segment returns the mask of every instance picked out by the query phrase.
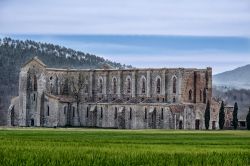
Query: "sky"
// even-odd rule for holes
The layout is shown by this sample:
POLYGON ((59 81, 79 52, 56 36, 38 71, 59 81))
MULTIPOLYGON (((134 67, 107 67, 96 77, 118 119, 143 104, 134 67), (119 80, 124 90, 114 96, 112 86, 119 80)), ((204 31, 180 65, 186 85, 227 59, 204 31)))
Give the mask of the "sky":
POLYGON ((233 69, 243 65, 250 64, 250 0, 218 0, 214 1, 208 0, 141 0, 87 0, 35 0, 0 0, 0 37, 11 37, 15 39, 29 39, 44 42, 50 42, 85 52, 88 52, 118 62, 132 65, 136 67, 187 67, 204 68, 211 65, 214 74, 233 69))

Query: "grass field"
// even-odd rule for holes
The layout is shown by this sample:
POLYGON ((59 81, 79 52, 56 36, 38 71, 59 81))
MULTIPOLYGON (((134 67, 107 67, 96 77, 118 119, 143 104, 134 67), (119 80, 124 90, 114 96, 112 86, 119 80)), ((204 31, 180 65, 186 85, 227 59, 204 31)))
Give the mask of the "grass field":
POLYGON ((97 129, 14 129, 2 128, 0 131, 0 165, 137 165, 227 165, 250 165, 250 131, 179 131, 157 130, 119 130, 97 129))

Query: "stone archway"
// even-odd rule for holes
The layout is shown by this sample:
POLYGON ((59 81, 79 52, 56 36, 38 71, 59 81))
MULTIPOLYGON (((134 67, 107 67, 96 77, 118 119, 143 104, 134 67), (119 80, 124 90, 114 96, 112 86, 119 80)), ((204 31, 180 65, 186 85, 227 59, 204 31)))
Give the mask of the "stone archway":
POLYGON ((198 130, 200 129, 200 121, 201 120, 197 119, 195 121, 195 129, 198 130))

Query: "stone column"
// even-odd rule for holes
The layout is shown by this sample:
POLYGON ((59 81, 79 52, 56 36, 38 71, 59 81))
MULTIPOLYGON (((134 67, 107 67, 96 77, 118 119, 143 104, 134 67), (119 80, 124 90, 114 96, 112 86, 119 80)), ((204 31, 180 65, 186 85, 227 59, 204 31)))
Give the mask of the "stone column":
POLYGON ((183 69, 179 69, 178 75, 177 78, 177 95, 176 93, 177 97, 176 101, 179 103, 180 103, 184 100, 182 100, 183 93, 182 95, 182 90, 183 86, 182 88, 182 83, 183 69))
POLYGON ((36 99, 37 101, 35 102, 37 102, 36 123, 35 125, 37 126, 41 126, 41 121, 40 123, 41 117, 41 108, 45 106, 43 105, 44 103, 42 101, 44 96, 43 94, 46 89, 46 78, 44 74, 42 73, 40 76, 38 83, 37 99, 36 99))
POLYGON ((167 95, 166 98, 167 102, 172 102, 173 98, 172 100, 172 96, 173 92, 172 94, 173 87, 172 83, 173 84, 172 76, 173 75, 168 72, 166 76, 166 91, 167 95))
POLYGON ((26 126, 26 111, 27 95, 27 71, 24 69, 22 69, 19 76, 19 107, 20 105, 19 112, 19 126, 26 126))
POLYGON ((121 96, 121 84, 122 86, 121 81, 121 71, 118 71, 117 84, 117 94, 120 99, 121 96))
MULTIPOLYGON (((166 85, 165 87, 166 83, 165 72, 165 70, 163 70, 162 73, 161 86, 162 84, 161 89, 161 94, 164 96, 166 96, 166 85)), ((165 98, 165 100, 166 100, 166 99, 165 98)))
POLYGON ((107 77, 108 73, 106 72, 105 71, 103 78, 103 92, 104 96, 107 96, 107 77))
POLYGON ((132 96, 133 98, 136 97, 136 74, 134 70, 132 73, 132 96))
POLYGON ((151 94, 151 71, 149 71, 151 70, 147 71, 147 78, 146 82, 147 80, 146 85, 147 89, 146 90, 147 97, 150 97, 151 96, 150 92, 151 94))
POLYGON ((90 71, 89 74, 89 97, 92 97, 93 96, 92 92, 93 90, 93 71, 90 71))

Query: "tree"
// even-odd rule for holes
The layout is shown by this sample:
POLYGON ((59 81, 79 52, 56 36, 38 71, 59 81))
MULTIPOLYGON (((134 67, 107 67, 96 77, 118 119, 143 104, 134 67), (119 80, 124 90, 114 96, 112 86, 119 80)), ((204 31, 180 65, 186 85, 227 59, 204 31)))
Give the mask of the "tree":
POLYGON ((222 101, 219 114, 219 128, 222 129, 224 128, 225 118, 224 106, 224 102, 222 101))
POLYGON ((247 128, 249 131, 250 129, 250 109, 249 107, 249 111, 246 118, 247 128))
POLYGON ((79 113, 79 105, 82 99, 82 97, 83 89, 86 88, 86 80, 84 76, 84 73, 80 72, 78 78, 78 79, 73 78, 73 77, 71 78, 72 92, 77 104, 77 113, 79 113))
POLYGON ((204 114, 205 118, 204 116, 205 120, 205 126, 207 131, 209 129, 210 115, 210 102, 208 101, 206 106, 205 115, 204 114))
POLYGON ((233 126, 236 131, 238 124, 237 112, 238 114, 238 106, 236 101, 234 105, 233 116, 233 126))

